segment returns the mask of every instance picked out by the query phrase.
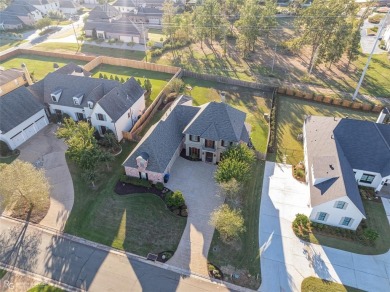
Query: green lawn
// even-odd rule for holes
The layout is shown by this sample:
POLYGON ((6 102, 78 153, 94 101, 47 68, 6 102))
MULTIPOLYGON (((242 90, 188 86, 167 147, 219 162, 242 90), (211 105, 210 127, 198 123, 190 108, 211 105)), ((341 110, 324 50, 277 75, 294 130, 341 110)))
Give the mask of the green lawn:
POLYGON ((0 269, 0 279, 2 279, 5 275, 7 272, 8 271, 4 270, 0 269))
POLYGON ((172 214, 166 207, 164 202, 157 196, 150 194, 137 194, 121 196, 114 193, 114 187, 119 177, 124 172, 121 165, 136 144, 127 142, 123 146, 122 154, 118 155, 112 165, 112 170, 108 172, 104 166, 99 173, 101 173, 96 190, 92 190, 81 177, 80 171, 72 162, 68 160, 74 186, 75 200, 73 208, 65 228, 65 232, 97 242, 144 256, 149 252, 157 253, 168 250, 176 250, 186 224, 186 219, 172 214))
POLYGON ((183 78, 184 82, 188 85, 192 87, 192 91, 186 90, 185 94, 190 95, 193 99, 193 105, 200 105, 212 101, 222 101, 219 92, 224 90, 226 93, 226 102, 234 107, 247 113, 247 121, 251 126, 251 137, 252 141, 257 151, 265 152, 268 133, 268 128, 266 120, 264 118, 264 113, 269 113, 271 102, 270 94, 266 96, 262 92, 247 88, 235 86, 214 82, 205 81, 193 78, 183 78))
POLYGON ((27 40, 19 40, 5 39, 1 38, 0 41, 0 52, 4 51, 10 48, 19 46, 21 44, 27 42, 27 40))
POLYGON ((155 29, 149 29, 148 32, 148 38, 150 41, 157 42, 162 42, 161 39, 162 37, 164 42, 165 39, 166 41, 166 36, 163 34, 161 30, 155 29))
POLYGON ((310 242, 327 246, 359 254, 374 255, 386 253, 390 247, 390 227, 387 223, 387 217, 382 203, 375 202, 367 200, 363 200, 364 208, 366 212, 367 218, 367 222, 368 228, 375 230, 379 233, 380 237, 375 241, 375 246, 365 246, 357 242, 325 236, 314 233, 310 235, 310 242))
POLYGON ((118 49, 106 47, 100 47, 96 45, 92 45, 84 44, 82 45, 80 50, 78 52, 78 45, 75 43, 58 43, 52 42, 54 43, 45 43, 34 46, 32 49, 36 50, 53 52, 72 53, 80 52, 85 54, 94 55, 102 55, 114 57, 119 58, 125 58, 137 60, 143 60, 145 56, 145 53, 141 51, 137 51, 118 49))
POLYGON ((320 279, 320 278, 313 277, 309 277, 304 279, 301 285, 301 291, 304 292, 362 292, 365 290, 362 290, 348 286, 345 286, 341 284, 328 281, 320 279))
POLYGON ((150 97, 146 99, 147 107, 151 103, 165 86, 172 77, 173 75, 167 73, 157 72, 146 70, 124 67, 115 66, 103 64, 92 70, 93 77, 98 78, 100 73, 106 74, 109 79, 112 74, 115 78, 115 75, 119 77, 119 80, 122 76, 125 80, 132 76, 139 80, 140 78, 142 85, 146 77, 151 80, 152 86, 152 92, 150 97))
POLYGON ((230 265, 240 271, 247 269, 251 276, 249 279, 238 279, 225 278, 227 281, 254 289, 258 288, 261 282, 259 244, 258 238, 259 220, 259 212, 265 163, 261 161, 255 163, 253 170, 253 176, 245 187, 242 207, 246 231, 241 237, 241 241, 239 245, 229 245, 223 242, 219 237, 218 231, 215 231, 208 255, 208 260, 219 267, 230 265))
POLYGON ((270 159, 281 163, 285 153, 287 156, 287 163, 294 165, 303 160, 303 143, 297 139, 297 136, 302 133, 304 116, 307 115, 330 116, 343 117, 347 116, 354 119, 366 119, 371 121, 375 121, 378 114, 359 111, 355 111, 350 109, 312 102, 283 96, 279 96, 277 104, 277 135, 276 139, 277 143, 277 155, 270 155, 270 159))
POLYGON ((47 74, 54 71, 53 63, 57 63, 61 67, 69 63, 69 62, 73 62, 79 65, 83 65, 87 63, 83 61, 74 60, 59 58, 49 57, 34 55, 25 55, 21 54, 16 57, 14 57, 0 63, 0 67, 1 66, 7 69, 12 68, 20 68, 22 63, 26 64, 28 69, 30 73, 34 73, 34 77, 36 80, 40 80, 44 78, 47 74))
POLYGON ((40 284, 36 286, 35 286, 27 291, 28 292, 64 292, 66 291, 59 288, 45 284, 40 284))

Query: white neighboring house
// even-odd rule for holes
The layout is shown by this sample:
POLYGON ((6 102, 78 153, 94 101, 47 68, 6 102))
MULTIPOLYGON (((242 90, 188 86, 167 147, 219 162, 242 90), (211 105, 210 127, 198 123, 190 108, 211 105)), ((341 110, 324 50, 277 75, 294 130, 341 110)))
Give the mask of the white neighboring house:
POLYGON ((69 0, 62 0, 58 3, 60 4, 60 9, 59 9, 63 14, 68 15, 75 15, 81 7, 78 2, 73 1, 69 0))
POLYGON ((355 230, 365 217, 365 213, 358 185, 373 188, 378 195, 387 197, 390 193, 390 136, 389 111, 385 108, 378 118, 377 123, 366 121, 328 117, 309 116, 305 119, 303 131, 304 137, 304 150, 306 173, 306 179, 310 188, 310 200, 309 204, 312 209, 310 217, 312 221, 349 229, 355 230))
POLYGON ((389 24, 386 28, 382 39, 385 43, 386 48, 387 52, 390 52, 390 26, 389 24))
POLYGON ((0 140, 5 141, 12 150, 16 148, 33 136, 40 130, 44 128, 49 123, 43 105, 39 103, 36 99, 26 87, 22 86, 4 95, 0 99, 0 140))
POLYGON ((144 90, 133 77, 122 84, 119 81, 100 79, 76 75, 62 74, 60 70, 49 74, 42 80, 29 87, 36 97, 47 106, 47 110, 52 114, 62 115, 67 113, 74 121, 87 120, 96 128, 100 135, 104 135, 109 129, 113 132, 119 141, 123 139, 122 131, 129 131, 133 126, 145 109, 145 105, 144 90))
POLYGON ((20 2, 26 2, 32 5, 37 9, 43 13, 45 15, 52 11, 59 11, 60 6, 59 1, 60 0, 16 0, 15 3, 20 2))

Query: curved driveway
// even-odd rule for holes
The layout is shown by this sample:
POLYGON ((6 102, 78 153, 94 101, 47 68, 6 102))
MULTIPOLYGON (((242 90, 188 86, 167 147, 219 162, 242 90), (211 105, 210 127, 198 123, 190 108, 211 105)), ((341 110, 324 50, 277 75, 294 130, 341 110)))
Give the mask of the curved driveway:
POLYGON ((293 179, 291 165, 286 165, 267 162, 266 164, 263 184, 262 199, 260 211, 260 244, 262 283, 260 290, 265 292, 272 291, 300 291, 302 279, 312 276, 340 283, 367 291, 390 291, 390 252, 376 256, 362 255, 315 244, 309 244, 298 239, 292 231, 291 224, 297 213, 303 213, 308 215, 310 211, 307 205, 309 198, 308 186, 293 179))
POLYGON ((74 194, 73 183, 65 158, 65 152, 67 147, 62 140, 56 138, 55 133, 57 125, 50 124, 19 147, 20 153, 19 159, 30 162, 45 169, 45 174, 50 184, 50 207, 48 212, 40 224, 62 231, 68 218, 74 202, 74 194))

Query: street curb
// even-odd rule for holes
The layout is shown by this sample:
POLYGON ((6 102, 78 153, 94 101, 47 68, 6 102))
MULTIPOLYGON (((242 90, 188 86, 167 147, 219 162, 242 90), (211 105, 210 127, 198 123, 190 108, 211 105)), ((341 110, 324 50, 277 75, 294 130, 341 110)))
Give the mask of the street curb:
MULTIPOLYGON (((47 233, 53 235, 67 239, 74 242, 88 246, 117 255, 126 257, 155 267, 162 268, 166 270, 172 271, 181 275, 190 277, 210 283, 212 283, 220 286, 224 286, 235 291, 243 292, 254 291, 253 290, 223 281, 211 278, 200 274, 194 273, 189 270, 182 269, 165 263, 155 262, 150 261, 143 257, 132 253, 120 250, 98 243, 59 231, 53 228, 46 226, 34 223, 28 222, 8 216, 4 215, 0 215, 0 218, 13 222, 17 222, 21 224, 28 224, 34 228, 47 233)), ((71 287, 72 287, 73 291, 85 291, 75 287, 47 278, 57 285, 57 283, 71 287)), ((15 269, 22 271, 26 274, 30 274, 34 275, 33 273, 14 267, 10 268, 15 269)), ((37 275, 40 277, 45 278, 47 277, 37 275)), ((0 263, 0 267, 5 264, 0 263)), ((8 270, 9 268, 5 268, 8 270)))

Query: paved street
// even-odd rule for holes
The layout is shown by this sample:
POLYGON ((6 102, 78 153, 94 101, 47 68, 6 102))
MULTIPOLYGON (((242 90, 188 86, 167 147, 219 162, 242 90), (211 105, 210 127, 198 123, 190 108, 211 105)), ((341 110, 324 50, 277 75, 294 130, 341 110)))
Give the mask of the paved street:
POLYGON ((169 264, 178 267, 182 269, 189 270, 193 273, 208 276, 207 265, 207 257, 214 231, 214 227, 209 224, 210 215, 212 211, 223 203, 223 198, 218 195, 218 189, 213 177, 216 166, 202 162, 190 161, 186 160, 182 157, 178 157, 173 166, 169 182, 165 185, 172 190, 182 190, 186 203, 189 208, 189 214, 187 224, 175 255, 169 260, 169 264))
POLYGON ((367 291, 390 291, 390 252, 382 255, 374 256, 361 255, 301 241, 293 233, 291 224, 297 213, 309 214, 309 210, 307 206, 309 194, 307 185, 293 179, 291 166, 267 162, 265 171, 260 212, 260 240, 262 283, 260 290, 265 292, 280 291, 300 291, 301 283, 304 278, 311 276, 322 278, 354 287, 367 291))
POLYGON ((12 266, 25 270, 29 272, 55 280, 68 285, 90 291, 189 291, 233 291, 226 287, 192 277, 184 276, 169 269, 167 265, 157 263, 147 262, 134 256, 110 252, 56 235, 30 224, 27 226, 23 223, 0 217, 0 262, 12 266))

